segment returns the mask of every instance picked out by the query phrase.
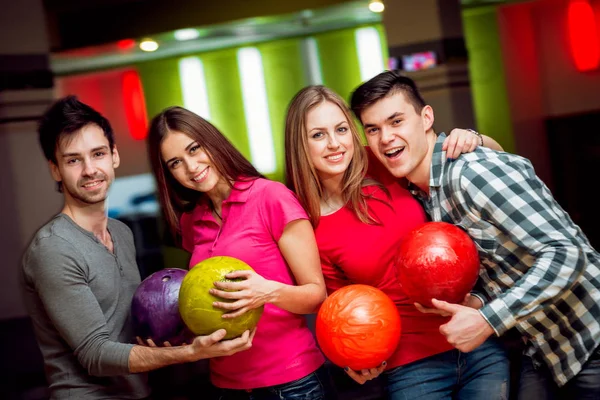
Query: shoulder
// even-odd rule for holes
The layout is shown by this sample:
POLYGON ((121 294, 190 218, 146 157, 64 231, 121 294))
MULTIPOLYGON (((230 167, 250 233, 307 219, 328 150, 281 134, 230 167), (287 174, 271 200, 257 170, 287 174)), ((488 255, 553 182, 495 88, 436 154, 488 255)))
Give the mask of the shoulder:
POLYGON ((23 254, 23 269, 26 275, 34 273, 39 269, 47 265, 52 265, 52 270, 58 270, 66 264, 62 261, 68 258, 82 260, 83 258, 81 253, 78 249, 76 241, 73 236, 77 233, 75 228, 67 221, 63 217, 57 216, 37 231, 23 254))
POLYGON ((108 221, 109 227, 114 231, 122 235, 131 236, 132 238, 133 234, 129 226, 128 226, 123 222, 119 220, 111 218, 109 218, 108 221))
POLYGON ((253 183, 251 189, 253 194, 259 194, 257 193, 266 194, 281 194, 294 193, 286 187, 283 183, 263 178, 257 178, 253 183))
POLYGON ((485 186, 499 179, 510 178, 515 178, 515 176, 535 176, 532 164, 529 160, 523 157, 509 153, 482 148, 478 148, 474 152, 462 155, 455 162, 448 162, 445 164, 446 172, 444 175, 445 182, 451 180, 464 182, 474 182, 479 186, 485 186))

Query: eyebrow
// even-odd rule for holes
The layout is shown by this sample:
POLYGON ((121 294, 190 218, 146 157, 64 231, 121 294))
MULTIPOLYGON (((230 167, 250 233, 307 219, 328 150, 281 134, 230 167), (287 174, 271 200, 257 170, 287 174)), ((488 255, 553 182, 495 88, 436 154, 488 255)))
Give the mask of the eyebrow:
MULTIPOLYGON (((184 150, 187 152, 193 145, 197 144, 197 142, 195 141, 193 141, 187 145, 184 150)), ((174 157, 170 159, 166 161, 165 160, 165 164, 168 164, 173 161, 177 159, 177 157, 174 157)))
MULTIPOLYGON (((311 132, 315 130, 325 130, 325 127, 314 127, 308 131, 311 132)), ((335 125, 336 128, 343 124, 347 124, 348 122, 347 120, 343 120, 335 125)))
MULTIPOLYGON (((107 145, 103 145, 92 149, 90 152, 93 153, 102 150, 108 151, 109 149, 109 147, 107 145)), ((66 158, 80 155, 80 153, 66 153, 62 155, 62 158, 66 158)))
MULTIPOLYGON (((395 112, 385 119, 387 120, 385 121, 389 121, 394 119, 398 117, 400 117, 404 115, 404 113, 400 112, 395 112)), ((364 128, 376 126, 376 124, 364 124, 364 128)))

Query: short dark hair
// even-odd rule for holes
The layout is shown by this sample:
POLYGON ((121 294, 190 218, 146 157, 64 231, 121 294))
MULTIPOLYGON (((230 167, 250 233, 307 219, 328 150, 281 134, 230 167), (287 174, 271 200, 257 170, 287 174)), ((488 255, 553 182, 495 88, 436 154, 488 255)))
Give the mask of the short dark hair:
POLYGON ((94 124, 103 130, 105 136, 108 140, 111 151, 114 149, 114 133, 108 120, 97 111, 83 102, 79 101, 76 96, 69 95, 54 102, 43 115, 40 121, 38 128, 39 141, 45 156, 47 160, 57 165, 56 150, 60 140, 63 136, 68 136, 90 124, 94 124))
POLYGON ((351 108, 358 119, 361 120, 361 114, 364 110, 385 97, 400 92, 404 94, 408 102, 412 104, 416 112, 420 113, 426 104, 417 87, 414 81, 410 78, 401 74, 397 71, 384 71, 361 85, 352 93, 351 100, 351 108))

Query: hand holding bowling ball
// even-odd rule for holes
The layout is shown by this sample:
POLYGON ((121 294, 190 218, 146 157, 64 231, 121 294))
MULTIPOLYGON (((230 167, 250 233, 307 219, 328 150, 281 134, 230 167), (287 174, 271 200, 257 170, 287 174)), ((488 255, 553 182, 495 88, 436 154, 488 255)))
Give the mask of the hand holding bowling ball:
POLYGON ((267 280, 252 270, 238 270, 226 275, 226 280, 214 282, 215 288, 209 290, 211 294, 223 300, 214 303, 214 306, 224 310, 223 318, 235 318, 252 309, 261 307, 268 302, 269 296, 275 289, 276 282, 267 280))
POLYGON ((466 296, 473 287, 478 277, 480 263, 477 248, 467 233, 458 227, 444 222, 429 222, 411 231, 401 245, 397 255, 396 264, 398 280, 405 294, 414 301, 426 307, 432 307, 431 299, 437 299, 452 303, 460 303, 464 301, 466 296))
POLYGON ((231 257, 222 256, 207 259, 199 263, 189 271, 182 283, 179 295, 179 310, 186 325, 195 335, 208 335, 220 329, 225 329, 227 333, 224 339, 230 339, 238 337, 248 330, 252 330, 257 324, 262 314, 264 306, 247 310, 243 314, 230 318, 222 318, 226 311, 214 306, 213 302, 231 302, 235 301, 214 296, 210 292, 214 287, 214 282, 220 281, 224 282, 235 281, 225 277, 232 272, 242 270, 253 271, 251 267, 242 261, 231 257))
POLYGON ((337 290, 323 302, 317 315, 316 326, 316 334, 319 345, 327 357, 336 365, 349 368, 356 371, 378 367, 393 354, 400 340, 401 328, 400 316, 394 303, 387 295, 378 289, 367 285, 353 284, 337 290))
POLYGON ((135 334, 143 340, 151 339, 151 342, 161 345, 165 342, 175 345, 181 344, 189 340, 184 323, 180 315, 178 302, 180 286, 187 272, 186 270, 173 268, 160 270, 147 277, 138 287, 132 299, 131 314, 135 334))

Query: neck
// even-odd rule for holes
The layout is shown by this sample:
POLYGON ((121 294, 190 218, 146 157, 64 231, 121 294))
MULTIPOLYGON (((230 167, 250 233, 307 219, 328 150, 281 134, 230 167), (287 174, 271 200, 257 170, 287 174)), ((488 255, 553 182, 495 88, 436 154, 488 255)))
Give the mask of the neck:
POLYGON ((99 203, 82 205, 67 200, 61 212, 67 215, 78 225, 84 229, 93 233, 100 241, 104 242, 108 240, 109 234, 107 228, 108 219, 105 206, 105 200, 99 203))
POLYGON ((426 139, 428 148, 425 156, 413 171, 409 174, 407 176, 408 181, 415 185, 425 193, 429 194, 429 186, 432 157, 437 137, 433 130, 429 130, 426 134, 426 139))
POLYGON ((224 179, 221 179, 214 188, 210 191, 206 193, 210 200, 212 204, 214 211, 215 209, 220 216, 223 201, 228 198, 231 193, 232 189, 224 179))
POLYGON ((323 190, 323 196, 320 200, 321 213, 325 215, 343 207, 344 203, 342 192, 342 187, 343 174, 339 174, 334 176, 325 178, 320 178, 320 182, 323 190))

